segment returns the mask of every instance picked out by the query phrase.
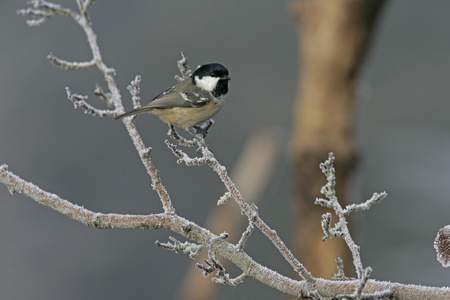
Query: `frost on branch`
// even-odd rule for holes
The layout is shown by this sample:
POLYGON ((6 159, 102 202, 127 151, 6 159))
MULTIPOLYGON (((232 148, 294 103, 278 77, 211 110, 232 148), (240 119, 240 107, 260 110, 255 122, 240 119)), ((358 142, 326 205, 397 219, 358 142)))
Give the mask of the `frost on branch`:
POLYGON ((191 76, 192 74, 192 72, 189 66, 188 65, 188 60, 184 53, 182 51, 181 53, 182 57, 181 59, 177 61, 177 64, 181 74, 181 76, 175 75, 175 79, 180 82, 185 79, 191 76))
POLYGON ((328 199, 317 198, 315 204, 323 206, 334 210, 339 219, 333 227, 331 223, 331 213, 324 214, 322 218, 322 228, 325 235, 323 239, 324 240, 334 237, 342 237, 345 241, 351 252, 353 257, 353 262, 359 279, 363 278, 363 265, 360 257, 359 248, 353 240, 350 234, 346 218, 351 212, 361 210, 367 210, 374 204, 386 197, 386 192, 378 193, 374 193, 370 199, 360 204, 352 204, 342 208, 337 198, 335 189, 336 181, 335 170, 333 164, 335 158, 333 153, 330 153, 328 158, 325 162, 320 164, 320 168, 327 179, 327 184, 321 188, 321 193, 328 199))
POLYGON ((188 166, 192 166, 209 165, 219 177, 227 189, 228 192, 238 205, 241 211, 249 220, 249 225, 242 235, 236 247, 241 252, 245 242, 252 232, 253 228, 257 228, 269 238, 274 245, 293 268, 304 280, 306 285, 306 294, 310 296, 314 295, 316 291, 314 287, 316 280, 300 261, 297 260, 278 235, 275 230, 271 229, 261 218, 258 214, 257 207, 249 204, 245 201, 242 195, 228 175, 225 166, 221 165, 209 148, 202 140, 196 140, 199 147, 197 151, 201 156, 191 157, 175 145, 167 141, 166 144, 178 159, 178 163, 188 166))
POLYGON ((62 69, 67 70, 78 70, 93 67, 97 64, 93 58, 91 61, 83 62, 71 62, 61 59, 57 57, 50 53, 47 57, 53 65, 62 69))
MULTIPOLYGON (((322 228, 325 235, 323 238, 324 241, 330 238, 337 237, 343 238, 351 252, 353 259, 353 263, 355 267, 359 282, 358 286, 353 294, 338 295, 337 299, 374 299, 383 298, 379 295, 392 295, 392 290, 385 290, 379 293, 373 294, 364 294, 362 292, 372 271, 370 267, 364 269, 360 255, 359 247, 354 241, 350 234, 346 217, 352 212, 360 210, 367 210, 374 204, 379 202, 388 195, 384 192, 380 193, 374 193, 370 199, 360 204, 355 204, 347 205, 344 209, 340 204, 335 192, 336 181, 335 170, 333 164, 335 158, 332 152, 325 162, 320 164, 320 168, 327 179, 327 184, 321 188, 321 192, 327 199, 317 198, 315 204, 332 209, 339 219, 332 227, 332 213, 325 213, 322 217, 322 228)), ((338 276, 342 278, 346 278, 343 271, 342 261, 337 259, 338 269, 338 276)))
POLYGON ((231 198, 232 196, 230 192, 225 192, 225 194, 220 197, 217 203, 217 206, 225 205, 231 198))
POLYGON ((170 250, 176 253, 179 251, 181 251, 185 254, 189 253, 189 258, 193 259, 199 255, 203 249, 203 246, 198 244, 187 242, 182 243, 176 239, 169 235, 169 239, 174 243, 166 242, 168 243, 161 243, 158 241, 155 242, 156 245, 162 248, 170 250))
POLYGON ((191 140, 188 140, 183 137, 180 135, 178 133, 173 125, 169 124, 169 130, 167 134, 170 137, 175 140, 181 145, 188 147, 192 147, 196 145, 197 143, 195 139, 191 140))
POLYGON ((242 251, 248 238, 249 238, 252 233, 254 229, 254 226, 252 222, 249 222, 249 224, 246 230, 243 232, 241 237, 236 246, 238 249, 242 251))
POLYGON ((200 157, 196 157, 192 158, 188 156, 185 152, 180 149, 175 145, 166 140, 165 142, 166 144, 173 153, 174 155, 178 157, 177 163, 180 164, 185 164, 188 166, 196 166, 203 165, 209 163, 209 158, 204 156, 200 157))
POLYGON ((98 96, 98 97, 106 103, 108 107, 112 107, 113 105, 111 93, 107 92, 106 92, 101 88, 99 84, 96 84, 95 87, 94 91, 94 95, 98 96))
POLYGON ((338 271, 338 273, 336 274, 332 274, 332 279, 335 280, 347 280, 351 279, 345 276, 344 268, 344 264, 341 258, 340 257, 336 257, 336 259, 335 259, 338 271))
POLYGON ((135 78, 127 88, 132 96, 132 100, 134 108, 135 109, 140 107, 141 106, 139 92, 140 94, 140 88, 141 76, 137 74, 135 78))
POLYGON ((66 86, 66 91, 68 98, 74 105, 75 109, 79 108, 83 109, 85 113, 90 114, 94 116, 105 117, 107 117, 115 115, 116 111, 110 110, 101 110, 94 107, 88 103, 87 102, 88 97, 77 94, 72 94, 70 88, 66 86))
POLYGON ((437 259, 441 264, 444 267, 450 267, 450 225, 447 225, 439 230, 434 243, 434 248, 436 249, 437 255, 437 259))
POLYGON ((204 261, 206 265, 201 264, 197 263, 195 266, 203 271, 203 275, 206 277, 217 269, 216 276, 211 279, 216 283, 227 284, 234 286, 244 281, 245 278, 248 276, 244 273, 235 278, 230 278, 229 274, 225 272, 225 268, 223 266, 219 261, 217 257, 217 253, 212 251, 208 251, 208 259, 204 261))
POLYGON ((27 16, 33 17, 25 22, 30 26, 39 26, 52 17, 59 15, 73 16, 76 15, 72 10, 65 8, 58 4, 53 3, 42 0, 33 0, 29 2, 32 7, 27 9, 19 10, 17 12, 18 15, 27 16))

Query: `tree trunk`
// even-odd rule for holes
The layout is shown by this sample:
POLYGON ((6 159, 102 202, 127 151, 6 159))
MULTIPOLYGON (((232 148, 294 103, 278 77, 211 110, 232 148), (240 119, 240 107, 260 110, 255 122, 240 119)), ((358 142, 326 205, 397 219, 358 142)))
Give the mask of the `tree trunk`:
POLYGON ((320 190, 326 181, 319 168, 319 163, 325 161, 329 152, 334 152, 336 159, 335 164, 337 179, 337 195, 344 204, 347 199, 349 175, 355 165, 357 157, 354 140, 355 98, 355 79, 372 35, 375 21, 385 1, 339 0, 315 0, 313 1, 294 1, 291 6, 292 13, 298 22, 299 47, 301 60, 301 73, 296 106, 294 110, 294 131, 291 143, 291 160, 294 171, 294 184, 296 188, 294 202, 297 218, 298 216, 296 243, 301 260, 314 276, 327 277, 336 272, 335 257, 340 256, 346 263, 351 262, 348 251, 342 239, 334 239, 324 242, 320 241, 323 234, 320 226, 321 216, 326 210, 314 204, 315 197, 321 197, 320 190))

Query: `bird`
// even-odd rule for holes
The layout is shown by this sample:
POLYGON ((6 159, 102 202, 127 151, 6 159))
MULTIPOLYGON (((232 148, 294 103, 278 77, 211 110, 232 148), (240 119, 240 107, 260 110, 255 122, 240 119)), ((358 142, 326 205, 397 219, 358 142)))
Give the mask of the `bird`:
POLYGON ((180 127, 189 132, 189 128, 193 128, 205 135, 206 130, 197 126, 210 119, 220 111, 224 105, 225 97, 228 92, 228 83, 231 78, 227 69, 221 64, 217 63, 203 64, 195 70, 192 75, 154 97, 148 104, 135 109, 115 117, 116 120, 126 117, 146 113, 157 115, 163 122, 180 127))

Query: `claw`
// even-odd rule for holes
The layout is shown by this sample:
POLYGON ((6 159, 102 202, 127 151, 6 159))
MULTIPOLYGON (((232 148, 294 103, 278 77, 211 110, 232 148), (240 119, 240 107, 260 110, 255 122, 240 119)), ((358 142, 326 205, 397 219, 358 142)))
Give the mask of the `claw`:
POLYGON ((201 134, 203 138, 205 138, 208 132, 207 130, 209 129, 210 126, 209 125, 207 129, 206 127, 206 129, 201 127, 197 125, 192 127, 196 130, 195 134, 201 134))

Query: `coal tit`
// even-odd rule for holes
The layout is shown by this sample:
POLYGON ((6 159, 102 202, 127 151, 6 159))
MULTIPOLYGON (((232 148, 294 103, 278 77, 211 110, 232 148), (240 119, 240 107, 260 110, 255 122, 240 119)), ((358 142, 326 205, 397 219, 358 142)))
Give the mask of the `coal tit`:
POLYGON ((208 120, 220 111, 224 104, 224 97, 228 91, 229 72, 223 65, 216 63, 201 65, 191 76, 164 91, 151 100, 148 104, 118 116, 114 119, 120 119, 124 117, 145 113, 149 113, 159 116, 162 121, 182 128, 187 130, 208 120))

